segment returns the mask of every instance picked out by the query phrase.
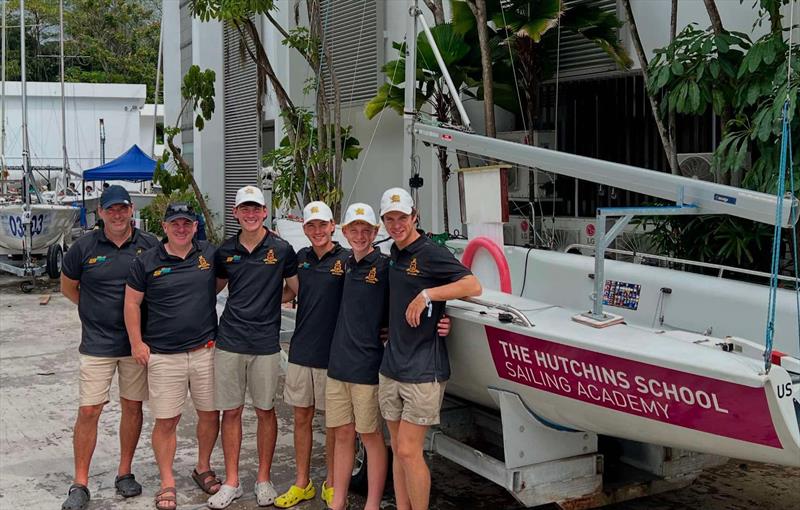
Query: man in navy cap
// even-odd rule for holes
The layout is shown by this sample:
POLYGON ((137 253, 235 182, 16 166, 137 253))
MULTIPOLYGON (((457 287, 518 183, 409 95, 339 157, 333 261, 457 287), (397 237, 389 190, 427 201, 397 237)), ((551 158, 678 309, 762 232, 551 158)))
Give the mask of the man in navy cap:
POLYGON ((176 451, 177 427, 189 393, 197 414, 198 459, 191 477, 207 494, 215 494, 222 484, 210 466, 210 457, 219 432, 219 415, 214 402, 214 349, 217 325, 216 306, 215 247, 204 241, 196 241, 197 219, 191 206, 185 203, 168 204, 162 224, 166 237, 163 243, 143 253, 131 266, 125 293, 124 315, 134 359, 141 365, 147 367, 149 399, 149 407, 155 418, 152 436, 152 444, 161 477, 161 488, 156 495, 156 509, 170 510, 176 507, 176 494, 173 464, 176 451), (141 305, 144 301, 147 314, 144 328, 141 323, 141 305))
POLYGON ((133 206, 128 192, 122 186, 112 185, 105 189, 100 200, 99 214, 104 228, 90 231, 73 244, 64 258, 61 279, 61 292, 77 306, 82 325, 82 338, 80 346, 79 410, 74 429, 73 443, 75 470, 74 482, 62 507, 65 510, 85 509, 91 496, 88 487, 89 467, 96 443, 98 419, 108 399, 114 373, 118 372, 121 413, 120 428, 120 457, 115 484, 118 491, 124 498, 139 495, 142 489, 131 471, 131 465, 142 427, 142 401, 148 399, 146 370, 133 360, 123 317, 123 304, 126 280, 132 261, 142 252, 159 244, 154 236, 134 228, 132 224, 133 206))

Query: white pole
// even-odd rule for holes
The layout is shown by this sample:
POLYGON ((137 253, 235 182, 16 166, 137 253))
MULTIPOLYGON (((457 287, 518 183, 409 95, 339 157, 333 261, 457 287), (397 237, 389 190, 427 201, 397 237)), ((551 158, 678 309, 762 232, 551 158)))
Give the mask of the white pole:
POLYGON ((160 23, 159 44, 157 60, 157 70, 154 97, 153 126, 153 131, 150 155, 155 158, 155 149, 157 125, 158 115, 157 117, 159 94, 160 78, 162 62, 163 34, 163 12, 162 15, 162 19, 160 23))
POLYGON ((65 90, 64 45, 64 30, 63 7, 63 0, 59 0, 59 15, 60 23, 59 27, 60 49, 60 73, 61 105, 61 119, 62 151, 63 155, 62 170, 59 180, 55 189, 57 198, 59 190, 59 186, 66 190, 69 167, 69 162, 66 141, 65 90))
POLYGON ((428 25, 422 13, 418 11, 418 16, 424 32, 428 40, 436 60, 441 70, 449 90, 450 94, 453 99, 460 114, 463 123, 466 128, 471 129, 471 124, 469 118, 464 108, 459 96, 459 90, 456 89, 438 48, 428 25))
POLYGON ((6 79, 6 7, 7 1, 3 0, 2 11, 2 32, 1 36, 2 55, 1 60, 0 79, 2 83, 0 86, 0 180, 2 183, 2 193, 6 193, 6 172, 5 145, 6 131, 5 127, 6 113, 5 105, 6 101, 5 87, 6 79))
MULTIPOLYGON (((404 182, 400 185, 404 187, 409 185, 409 180, 414 173, 417 166, 415 162, 413 128, 416 105, 416 54, 417 26, 418 0, 409 0, 409 14, 406 25, 406 53, 404 109, 403 118, 403 137, 404 141, 403 152, 403 176, 404 182)), ((417 188, 412 188, 411 193, 418 210, 420 206, 418 198, 418 192, 417 188)))

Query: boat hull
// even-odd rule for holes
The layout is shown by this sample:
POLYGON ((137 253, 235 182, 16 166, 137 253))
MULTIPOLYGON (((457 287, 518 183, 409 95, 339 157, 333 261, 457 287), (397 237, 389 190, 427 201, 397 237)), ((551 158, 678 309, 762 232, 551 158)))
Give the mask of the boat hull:
POLYGON ((757 361, 671 338, 657 338, 655 334, 623 325, 598 330, 572 322, 564 309, 556 308, 533 329, 502 323, 470 311, 459 303, 447 309, 453 320, 453 330, 448 338, 452 375, 447 384, 447 393, 493 408, 497 408, 487 389, 498 388, 517 393, 528 407, 543 422, 557 428, 588 431, 638 441, 755 461, 800 466, 800 436, 791 380, 787 372, 776 365, 767 376, 760 375, 757 361))
MULTIPOLYGON (((45 253, 50 246, 59 242, 64 237, 68 235, 79 213, 78 209, 67 206, 44 204, 32 204, 30 229, 32 233, 30 250, 35 253, 45 253)), ((0 206, 0 249, 6 254, 14 255, 23 253, 24 246, 27 241, 23 219, 24 210, 22 204, 0 206)))

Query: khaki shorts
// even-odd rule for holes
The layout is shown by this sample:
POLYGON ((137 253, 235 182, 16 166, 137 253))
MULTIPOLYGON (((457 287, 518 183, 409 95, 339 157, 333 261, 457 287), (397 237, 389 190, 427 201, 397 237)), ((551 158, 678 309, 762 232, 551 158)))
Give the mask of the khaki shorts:
POLYGON ((440 417, 439 415, 444 395, 446 382, 407 383, 397 381, 379 373, 379 403, 382 416, 388 421, 396 421, 403 420, 410 423, 427 426, 439 424, 440 417))
POLYGON ((160 419, 172 418, 181 414, 189 391, 195 407, 197 411, 215 411, 214 398, 214 348, 202 348, 185 353, 167 354, 151 354, 148 364, 149 407, 155 418, 160 419))
POLYGON ((254 407, 264 410, 272 410, 274 403, 280 370, 280 353, 268 355, 254 355, 242 354, 216 349, 214 357, 214 401, 218 410, 233 410, 244 406, 246 390, 250 394, 254 407))
POLYGON ((328 377, 326 384, 326 427, 332 428, 354 423, 356 431, 363 434, 377 432, 381 426, 378 399, 378 385, 372 385, 349 383, 328 377))
POLYGON ((286 374, 284 389, 284 401, 288 404, 297 407, 314 407, 318 410, 325 411, 325 389, 327 374, 327 369, 314 368, 288 363, 286 374))
POLYGON ((133 401, 144 401, 148 399, 147 375, 146 368, 138 364, 131 356, 123 357, 102 357, 80 354, 79 383, 79 406, 90 406, 104 404, 109 401, 110 389, 115 371, 118 371, 118 381, 120 397, 133 401))

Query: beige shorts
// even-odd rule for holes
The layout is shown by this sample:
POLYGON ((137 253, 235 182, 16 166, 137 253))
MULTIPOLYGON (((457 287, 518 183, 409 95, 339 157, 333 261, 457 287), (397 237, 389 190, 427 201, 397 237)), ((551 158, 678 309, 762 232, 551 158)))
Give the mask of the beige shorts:
POLYGON ((148 399, 147 375, 146 368, 138 364, 131 356, 123 357, 102 357, 80 354, 79 383, 79 406, 90 406, 104 404, 109 401, 110 389, 114 374, 118 370, 118 381, 120 397, 133 401, 144 401, 148 399))
POLYGON ((396 421, 403 420, 410 423, 427 426, 440 424, 440 413, 446 382, 406 383, 397 381, 379 373, 379 400, 381 415, 388 421, 396 421))
POLYGON ((273 409, 280 370, 280 353, 269 355, 254 355, 242 354, 216 349, 214 357, 214 401, 218 410, 228 410, 237 409, 243 406, 245 402, 245 393, 249 391, 254 407, 264 410, 273 409))
POLYGON ((173 354, 151 354, 148 364, 149 407, 155 418, 162 419, 172 418, 181 414, 189 391, 195 407, 197 411, 215 411, 214 398, 214 349, 205 347, 190 352, 173 354))
POLYGON ((284 401, 288 404, 297 407, 314 407, 318 410, 325 411, 325 389, 327 374, 327 369, 314 368, 288 363, 286 374, 284 389, 284 401))
POLYGON ((381 425, 378 398, 378 385, 372 385, 349 383, 328 377, 326 384, 326 427, 332 428, 354 423, 356 431, 363 434, 377 432, 381 425))

